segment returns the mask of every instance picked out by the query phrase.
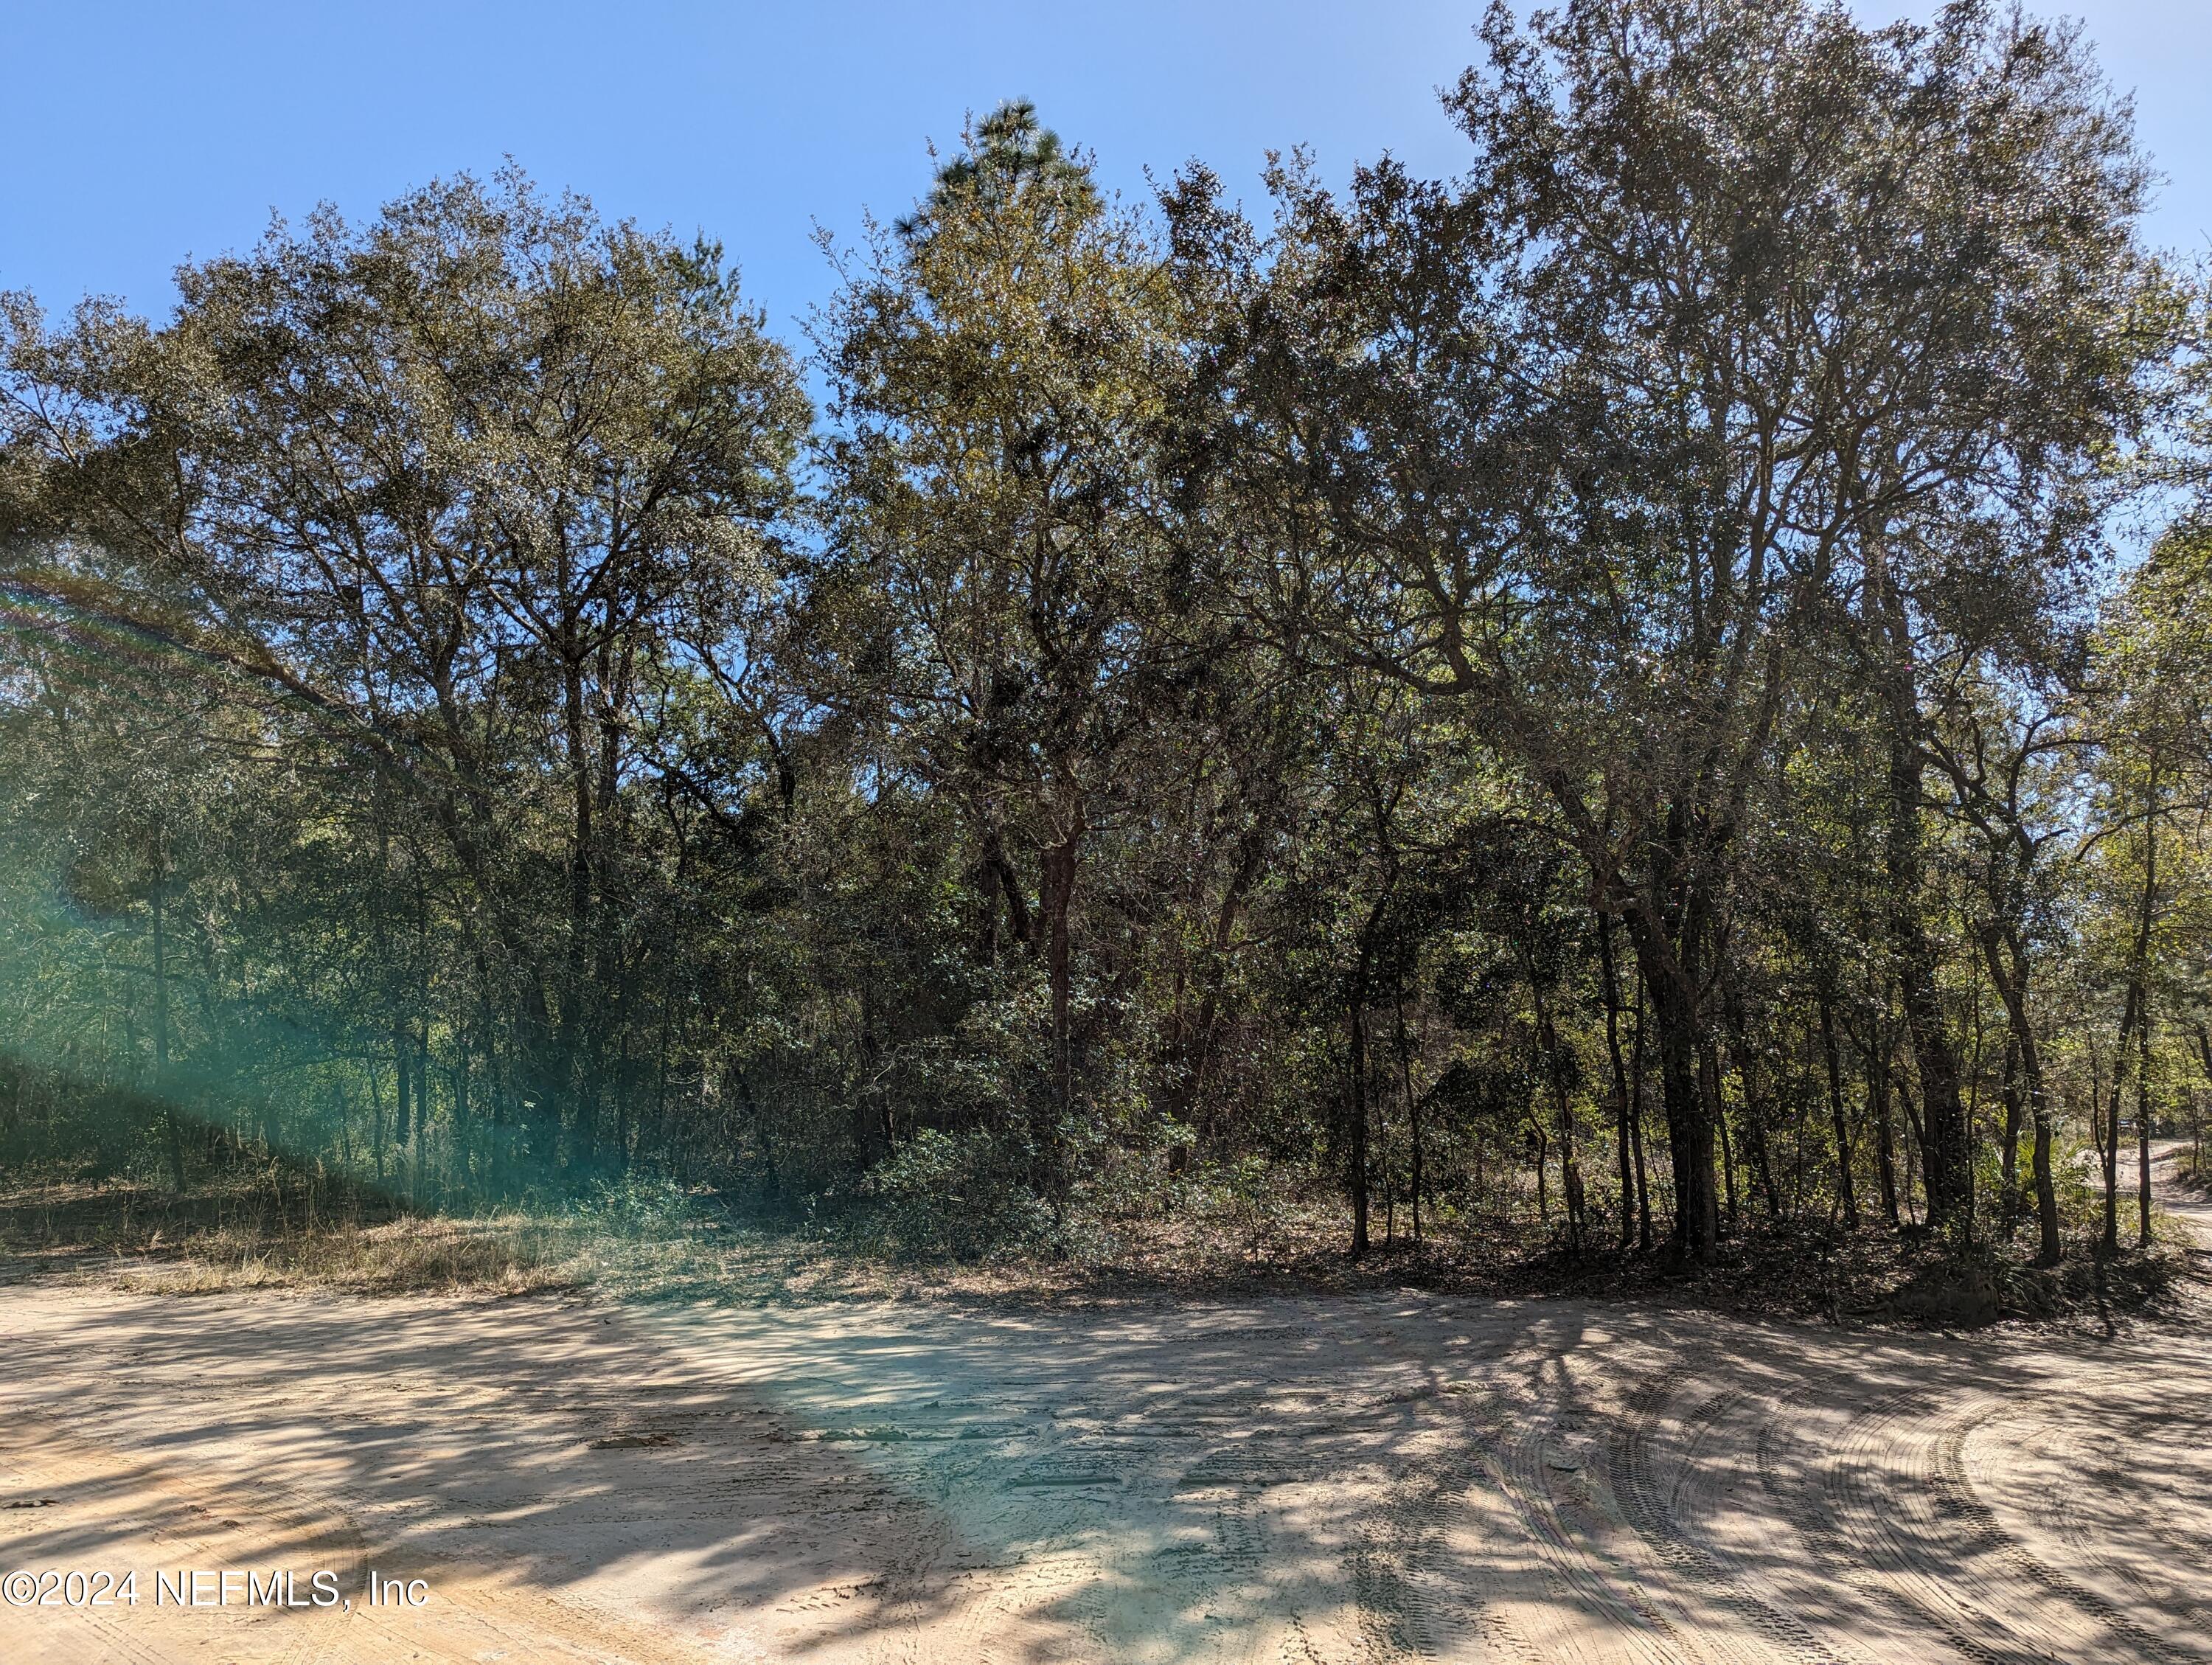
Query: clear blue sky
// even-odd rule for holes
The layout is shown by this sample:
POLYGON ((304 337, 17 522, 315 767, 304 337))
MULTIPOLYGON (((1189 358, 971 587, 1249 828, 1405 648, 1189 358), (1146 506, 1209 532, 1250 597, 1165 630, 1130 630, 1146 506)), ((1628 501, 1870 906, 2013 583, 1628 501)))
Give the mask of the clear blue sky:
MULTIPOLYGON (((1250 197, 1267 149, 1307 143, 1331 177, 1387 149, 1426 173, 1454 171, 1462 153, 1434 96, 1473 58, 1480 0, 1121 0, 1082 6, 951 0, 927 5, 846 0, 643 0, 639 3, 283 0, 283 3, 100 3, 100 0, 12 0, 0 10, 10 156, 0 176, 0 287, 32 289, 51 307, 95 290, 161 313, 176 262, 250 246, 274 209, 296 217, 324 198, 357 218, 408 186, 464 168, 488 172, 510 153, 544 184, 582 190, 607 214, 720 237, 781 330, 830 287, 810 230, 816 219, 849 239, 865 205, 888 217, 904 210, 929 179, 926 142, 955 140, 964 112, 1026 95, 1068 139, 1095 149, 1106 181, 1129 192, 1196 155, 1250 197)), ((2142 137, 2169 178, 2153 228, 2159 241, 2202 252, 2212 241, 2212 0, 2073 0, 2116 84, 2136 91, 2142 137)), ((1854 0, 1866 17, 1930 10, 1933 0, 1854 0)))

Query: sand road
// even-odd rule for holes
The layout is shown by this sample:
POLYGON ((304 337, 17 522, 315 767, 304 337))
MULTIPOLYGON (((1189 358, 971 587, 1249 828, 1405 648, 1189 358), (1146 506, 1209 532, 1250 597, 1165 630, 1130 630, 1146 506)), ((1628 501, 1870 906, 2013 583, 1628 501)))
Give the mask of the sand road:
POLYGON ((1011 1665, 1025 1661, 1355 1662, 1424 1659, 1613 1662, 2212 1661, 2212 1333, 2147 1325, 2112 1340, 2016 1332, 1967 1339, 1839 1333, 1620 1307, 1400 1295, 991 1316, 918 1306, 629 1310, 594 1303, 100 1297, 21 1286, 0 1297, 0 1571, 137 1571, 137 1606, 0 1606, 0 1662, 786 1661, 825 1665, 1011 1665), (325 1569, 350 1607, 252 1605, 234 1577, 220 1606, 155 1605, 155 1574, 293 1571, 295 1601, 325 1569), (421 1607, 367 1604, 369 1572, 421 1583, 421 1607))

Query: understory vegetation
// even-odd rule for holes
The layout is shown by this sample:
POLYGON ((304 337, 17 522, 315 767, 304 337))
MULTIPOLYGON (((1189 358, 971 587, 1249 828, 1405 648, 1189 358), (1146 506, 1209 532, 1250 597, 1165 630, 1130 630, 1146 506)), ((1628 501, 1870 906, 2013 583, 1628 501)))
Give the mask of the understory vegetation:
POLYGON ((1447 106, 1469 141, 1462 174, 1430 181, 1384 161, 1334 189, 1291 152, 1250 216, 1196 163, 1130 204, 1019 102, 981 118, 906 218, 866 228, 803 341, 775 338, 720 247, 612 222, 514 173, 433 183, 357 223, 332 210, 179 272, 172 317, 0 301, 0 1230, 16 1251, 197 1255, 175 1286, 307 1279, 527 1289, 621 1275, 686 1287, 773 1261, 777 1286, 915 1259, 1165 1278, 1424 1276, 1504 1289, 1704 1279, 1805 1310, 2039 1311, 2088 1289, 2158 1285, 2153 1141, 2202 1141, 2212 1077, 2212 528, 2206 516, 2205 276, 2143 242, 2151 166, 2077 35, 1970 0, 1928 25, 1870 29, 1809 0, 1573 0, 1526 23, 1498 7, 1447 106))

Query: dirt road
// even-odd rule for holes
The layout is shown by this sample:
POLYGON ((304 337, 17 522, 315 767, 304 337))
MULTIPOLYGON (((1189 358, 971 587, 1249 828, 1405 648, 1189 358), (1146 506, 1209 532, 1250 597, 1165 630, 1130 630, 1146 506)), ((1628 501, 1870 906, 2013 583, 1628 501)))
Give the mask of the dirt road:
POLYGON ((591 1303, 94 1297, 12 1288, 0 1304, 0 1569, 138 1571, 138 1606, 0 1607, 0 1661, 801 1661, 829 1665, 1134 1661, 1981 1662, 2212 1660, 2212 1334, 2148 1326, 2114 1340, 2012 1333, 1972 1340, 1843 1334, 1627 1309, 1407 1295, 992 1316, 910 1307, 620 1310, 591 1303), (351 1608, 252 1606, 154 1606, 153 1573, 228 1569, 331 1575, 351 1608), (369 1571, 422 1583, 422 1607, 366 1605, 369 1571))

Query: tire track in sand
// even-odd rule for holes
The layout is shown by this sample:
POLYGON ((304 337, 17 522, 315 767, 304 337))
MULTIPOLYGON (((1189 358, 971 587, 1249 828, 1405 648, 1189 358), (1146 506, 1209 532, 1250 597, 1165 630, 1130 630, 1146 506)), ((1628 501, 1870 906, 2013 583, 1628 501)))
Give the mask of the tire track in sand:
POLYGON ((2040 1560, 2002 1526, 1976 1491, 1965 1463, 1965 1446, 1970 1436, 2008 1408, 1994 1400, 1976 1399, 1954 1410, 1940 1421, 1932 1444, 1932 1470, 1928 1478, 1937 1517, 1953 1524, 1957 1533, 1985 1555, 1993 1556, 2045 1593, 2068 1603, 2130 1644, 2137 1657, 2176 1665, 2182 1658, 2161 1638, 2135 1622, 2112 1601, 2040 1560))
POLYGON ((1675 1623, 1652 1601, 1633 1571, 1603 1549, 1589 1505, 1582 1499, 1559 1497, 1547 1477, 1556 1472, 1582 1476, 1582 1463, 1564 1470, 1554 1466, 1564 1459, 1557 1443, 1559 1419, 1556 1412, 1534 1413, 1493 1400, 1480 1423, 1496 1456, 1499 1492, 1521 1534, 1543 1559, 1556 1612, 1542 1614, 1543 1629, 1530 1637, 1540 1657, 1611 1662, 1648 1662, 1650 1665, 1693 1665, 1701 1658, 1675 1623), (1585 1636, 1567 1623, 1578 1609, 1595 1621, 1601 1636, 1585 1636), (1571 1526, 1569 1515, 1582 1517, 1571 1526))
POLYGON ((1820 1476, 1820 1494, 1844 1566, 1861 1567, 1933 1627, 1954 1650, 1985 1665, 2025 1665, 2028 1662, 2103 1661, 2115 1657, 2107 1626, 2031 1577, 1960 1516, 1939 1474, 1938 1444, 1960 1412, 1929 1389, 1916 1389, 1886 1396, 1849 1421, 1820 1476))
MULTIPOLYGON (((1739 1570, 1691 1536, 1673 1512, 1672 1494, 1662 1495, 1654 1474, 1651 1443, 1669 1403, 1691 1374, 1678 1365, 1650 1378, 1630 1393, 1625 1418, 1609 1443, 1609 1474, 1613 1492, 1628 1524, 1663 1563, 1745 1626, 1764 1645, 1747 1646, 1740 1642, 1726 1649, 1728 1656, 1760 1665, 1778 1656, 1797 1665, 1852 1665, 1853 1656, 1824 1643, 1801 1622, 1771 1606, 1748 1589, 1739 1570)), ((1691 1468, 1716 1421, 1745 1398, 1739 1390, 1723 1389, 1705 1399, 1689 1413, 1688 1424, 1693 1433, 1681 1460, 1685 1471, 1691 1468)))

